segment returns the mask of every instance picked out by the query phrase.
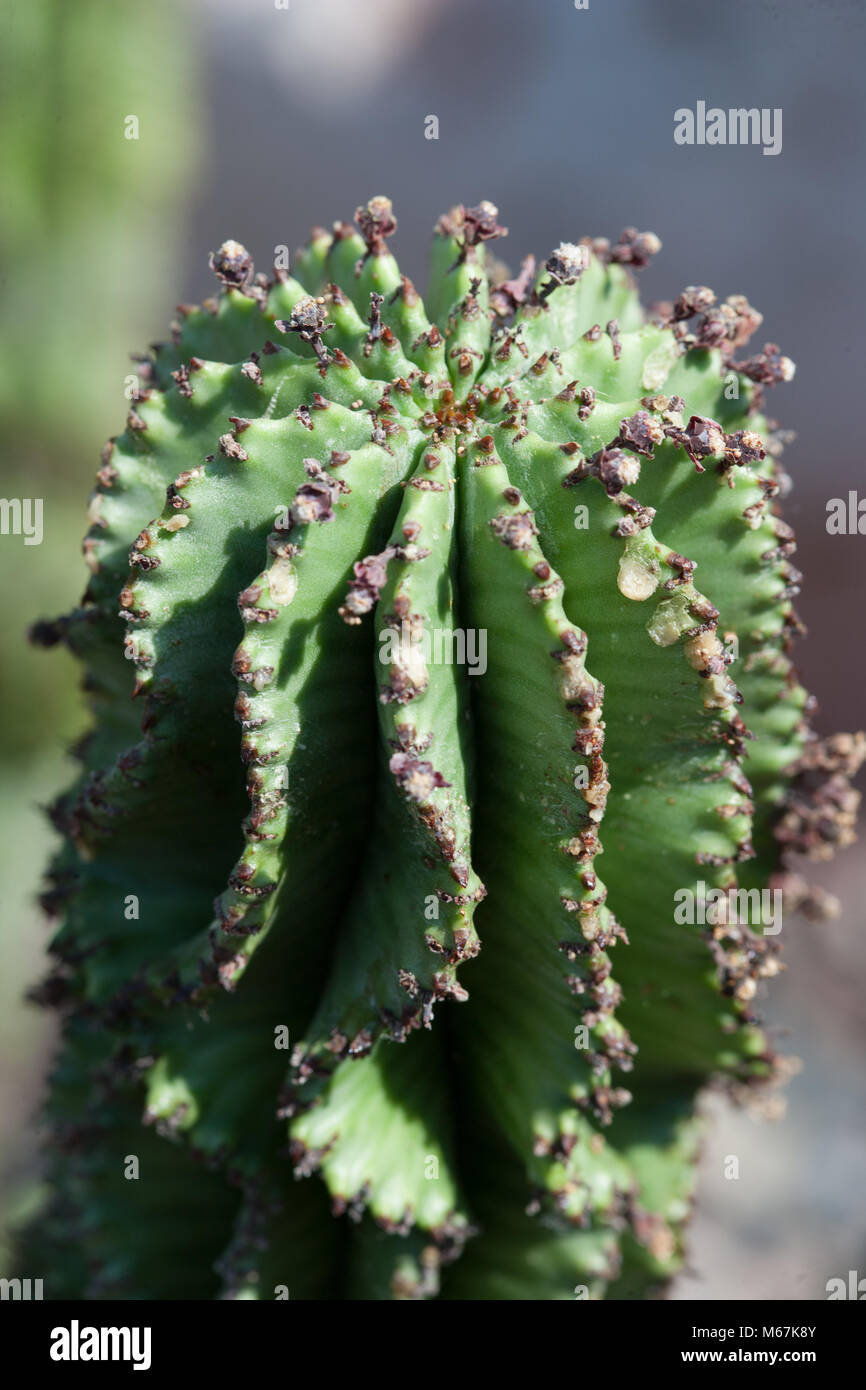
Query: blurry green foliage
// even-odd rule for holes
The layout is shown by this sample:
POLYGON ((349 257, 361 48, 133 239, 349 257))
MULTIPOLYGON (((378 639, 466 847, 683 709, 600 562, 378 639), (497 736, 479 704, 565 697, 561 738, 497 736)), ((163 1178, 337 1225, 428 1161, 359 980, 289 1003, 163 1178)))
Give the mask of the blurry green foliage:
POLYGON ((183 9, 169 0, 150 0, 146 6, 120 0, 7 0, 3 31, 4 62, 0 105, 0 185, 3 189, 0 228, 6 270, 0 285, 0 316, 6 323, 0 380, 0 419, 26 421, 41 435, 97 445, 106 411, 107 383, 129 348, 131 324, 141 321, 174 247, 178 190, 195 154, 191 57, 183 9), (138 139, 127 139, 128 116, 138 117, 138 139))
POLYGON ((184 178, 197 159, 195 61, 185 6, 164 0, 4 0, 0 25, 0 431, 3 498, 43 498, 44 536, 41 545, 25 546, 21 536, 0 535, 0 710, 0 840, 0 915, 3 951, 0 1093, 0 1204, 11 1216, 32 1191, 25 1130, 47 1045, 46 1020, 23 1003, 24 987, 38 975, 43 939, 34 902, 40 865, 53 834, 38 809, 61 775, 58 744, 73 737, 84 723, 73 662, 64 654, 32 649, 25 638, 29 624, 82 593, 87 576, 81 557, 81 491, 96 471, 102 441, 122 417, 124 376, 136 370, 126 355, 149 322, 164 326, 166 285, 185 215, 184 178), (127 116, 138 117, 138 140, 126 139, 127 116))
POLYGON ((145 7, 128 0, 5 0, 3 23, 3 69, 0 81, 0 242, 0 427, 4 441, 1 496, 43 498, 45 536, 41 545, 25 547, 21 536, 0 536, 0 585, 8 598, 0 625, 0 760, 25 758, 48 739, 69 736, 80 721, 71 661, 61 668, 26 646, 25 629, 64 593, 74 602, 87 579, 80 555, 80 491, 96 470, 103 438, 122 416, 124 377, 136 371, 127 354, 154 311, 163 324, 166 305, 156 311, 156 286, 165 286, 184 212, 183 185, 196 152, 195 60, 185 8, 167 0, 149 0, 145 7))

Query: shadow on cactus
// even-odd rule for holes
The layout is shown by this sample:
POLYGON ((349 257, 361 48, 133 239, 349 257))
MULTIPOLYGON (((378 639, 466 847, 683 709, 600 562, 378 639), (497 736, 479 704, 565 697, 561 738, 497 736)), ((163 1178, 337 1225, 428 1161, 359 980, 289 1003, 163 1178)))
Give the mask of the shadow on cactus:
POLYGON ((753 1011, 761 982, 778 971, 779 911, 823 906, 784 862, 787 852, 825 853, 852 840, 862 736, 816 740, 787 650, 796 629, 792 531, 779 517, 781 436, 762 413, 765 388, 794 374, 776 346, 744 352, 761 316, 744 300, 689 287, 673 303, 642 310, 633 276, 660 247, 651 233, 560 245, 538 269, 529 256, 513 279, 487 249, 504 231, 491 204, 455 209, 437 223, 426 302, 391 256, 392 205, 378 197, 330 233, 317 228, 293 267, 264 278, 235 241, 212 256, 220 298, 187 310, 145 364, 125 432, 105 446, 84 549, 92 576, 80 608, 34 633, 79 655, 94 719, 77 779, 52 810, 63 837, 44 900, 59 922, 41 998, 61 1011, 65 1039, 47 1107, 54 1134, 51 1205, 24 1238, 52 1296, 543 1299, 651 1297, 681 1267, 699 1138, 695 1099, 710 1082, 741 1096, 784 1073, 753 1011))

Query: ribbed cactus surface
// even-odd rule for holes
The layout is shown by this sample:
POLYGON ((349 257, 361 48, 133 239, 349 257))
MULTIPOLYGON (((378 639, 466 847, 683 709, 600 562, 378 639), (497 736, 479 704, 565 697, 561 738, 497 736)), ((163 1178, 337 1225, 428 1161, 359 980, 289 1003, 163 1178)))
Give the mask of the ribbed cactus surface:
POLYGON ((695 1098, 712 1081, 738 1094, 781 1071, 753 1010, 761 981, 777 972, 779 939, 728 890, 788 889, 787 907, 816 902, 784 866, 785 850, 823 851, 852 837, 860 739, 816 740, 787 649, 796 626, 792 531, 779 517, 781 435, 762 415, 764 388, 794 373, 776 346, 744 350, 761 317, 740 295, 721 303, 702 286, 645 312, 633 276, 660 247, 651 233, 560 245, 537 269, 530 256, 512 279, 487 249, 504 231, 491 204, 455 209, 437 223, 425 302, 388 249, 396 223, 389 200, 376 197, 349 223, 315 232, 289 272, 258 276, 244 247, 227 241, 211 259, 220 296, 181 313, 170 342, 151 351, 123 433, 105 446, 84 547, 91 577, 80 608, 35 633, 80 655, 93 718, 75 782, 52 809, 63 839, 44 900, 59 922, 42 997, 62 1010, 64 1040, 46 1111, 53 1129, 52 1204, 26 1238, 54 1296, 539 1299, 648 1296, 680 1267, 699 1139, 695 1098), (690 897, 721 905, 683 922, 676 906, 690 897))

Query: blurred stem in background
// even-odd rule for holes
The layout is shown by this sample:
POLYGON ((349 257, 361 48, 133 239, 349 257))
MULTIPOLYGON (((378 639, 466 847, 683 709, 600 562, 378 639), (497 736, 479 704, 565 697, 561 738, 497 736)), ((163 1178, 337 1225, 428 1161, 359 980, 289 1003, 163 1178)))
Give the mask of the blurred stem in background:
POLYGON ((62 750, 84 726, 73 661, 29 648, 25 634, 30 623, 75 602, 87 580, 80 554, 82 486, 96 471, 100 446, 109 432, 123 428, 125 378, 136 371, 128 356, 144 325, 162 323, 167 306, 160 302, 187 218, 187 175, 198 155, 195 57, 186 10, 169 0, 150 0, 145 8, 125 0, 6 0, 3 21, 3 72, 0 87, 0 247, 0 435, 5 443, 1 492, 5 499, 42 499, 42 543, 25 545, 23 535, 0 535, 0 584, 5 597, 0 635, 0 844, 0 915, 4 968, 0 975, 0 1205, 10 1213, 26 1199, 33 1151, 26 1129, 49 1043, 44 1019, 20 997, 39 974, 45 935, 34 899, 51 832, 37 807, 63 782, 62 750))

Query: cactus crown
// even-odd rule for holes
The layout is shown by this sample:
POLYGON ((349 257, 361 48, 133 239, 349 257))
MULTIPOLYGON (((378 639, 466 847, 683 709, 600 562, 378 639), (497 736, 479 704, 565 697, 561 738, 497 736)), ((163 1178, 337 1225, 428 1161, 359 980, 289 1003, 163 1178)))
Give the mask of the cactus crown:
POLYGON ((529 256, 513 278, 488 250, 505 232, 491 203, 456 208, 437 222, 426 303, 391 255, 392 204, 374 197, 350 224, 315 230, 293 268, 264 278, 233 240, 211 257, 219 297, 180 311, 171 339, 144 358, 125 431, 104 449, 84 550, 92 574, 80 608, 35 633, 80 655, 94 718, 76 781, 52 809, 63 836, 44 902, 61 920, 41 997, 62 1009, 65 1041, 47 1105, 56 1138, 53 1205, 27 1238, 53 1248, 56 1292, 145 1297, 423 1297, 642 1297, 679 1268, 694 1176, 696 1095, 712 1079, 740 1094, 783 1071, 753 1013, 757 983, 778 971, 778 939, 745 909, 759 889, 788 890, 787 906, 820 904, 783 865, 784 850, 825 851, 851 838, 856 800, 845 779, 861 756, 861 739, 815 740, 788 653, 797 581, 791 529, 778 516, 783 436, 762 415, 764 389, 794 373, 775 345, 743 353, 762 317, 742 298, 695 287, 645 313, 633 277, 660 248, 652 233, 560 244, 539 268, 529 256))

